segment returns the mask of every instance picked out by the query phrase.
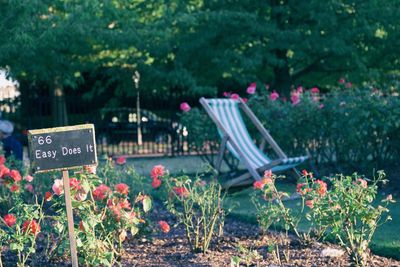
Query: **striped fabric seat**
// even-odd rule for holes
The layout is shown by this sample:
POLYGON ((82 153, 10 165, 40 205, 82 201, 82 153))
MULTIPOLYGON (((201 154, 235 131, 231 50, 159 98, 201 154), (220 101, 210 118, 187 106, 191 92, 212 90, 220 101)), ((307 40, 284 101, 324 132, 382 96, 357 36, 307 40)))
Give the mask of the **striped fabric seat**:
MULTIPOLYGON (((227 144, 227 147, 232 154, 240 160, 241 158, 230 142, 234 141, 247 159, 252 168, 256 169, 268 164, 271 163, 271 159, 257 147, 250 136, 239 109, 237 100, 229 99, 207 99, 208 104, 215 116, 222 125, 228 134, 230 139, 227 144)), ((285 158, 280 165, 271 168, 272 171, 281 171, 292 168, 308 159, 307 155, 302 157, 285 158)), ((222 136, 221 130, 219 130, 220 135, 222 136)))

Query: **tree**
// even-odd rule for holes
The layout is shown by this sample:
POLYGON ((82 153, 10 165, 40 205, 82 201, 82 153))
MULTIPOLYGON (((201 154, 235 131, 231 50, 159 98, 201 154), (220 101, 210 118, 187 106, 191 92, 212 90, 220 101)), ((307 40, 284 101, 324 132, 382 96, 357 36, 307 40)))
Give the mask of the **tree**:
MULTIPOLYGON (((124 10, 127 1, 108 1, 104 2, 95 0, 83 1, 25 1, 21 0, 13 1, 2 0, 2 8, 0 12, 0 29, 2 33, 0 37, 0 59, 1 65, 8 65, 19 80, 40 83, 51 89, 53 116, 53 125, 68 125, 64 88, 69 87, 75 88, 84 81, 82 74, 100 68, 110 58, 115 62, 114 54, 118 54, 118 49, 124 48, 120 41, 128 39, 131 45, 137 39, 137 35, 131 33, 135 31, 134 25, 130 24, 129 29, 119 30, 117 22, 121 17, 125 19, 124 23, 131 21, 124 10)), ((131 7, 129 16, 134 17, 131 7)))
POLYGON ((396 48, 399 42, 399 18, 396 13, 399 8, 399 2, 394 0, 346 1, 329 0, 325 1, 314 0, 306 1, 271 0, 270 1, 175 1, 153 25, 164 29, 163 40, 150 48, 155 58, 153 68, 159 70, 161 81, 173 88, 177 87, 183 92, 188 91, 192 94, 208 94, 216 92, 216 87, 232 84, 244 85, 252 81, 272 82, 272 88, 289 95, 291 85, 303 83, 322 86, 337 81, 338 77, 346 75, 359 82, 372 78, 377 79, 389 71, 399 69, 396 48), (165 51, 162 55, 154 50, 165 51))

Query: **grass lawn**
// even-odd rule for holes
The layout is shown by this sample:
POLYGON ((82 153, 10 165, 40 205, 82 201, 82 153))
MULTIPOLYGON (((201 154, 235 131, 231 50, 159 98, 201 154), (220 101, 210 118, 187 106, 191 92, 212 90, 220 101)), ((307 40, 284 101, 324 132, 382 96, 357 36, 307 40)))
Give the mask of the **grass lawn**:
MULTIPOLYGON (((400 260, 400 203, 399 201, 389 206, 391 216, 394 220, 389 221, 378 228, 370 245, 371 250, 376 254, 383 256, 394 258, 400 260)), ((251 187, 237 192, 230 193, 227 198, 224 205, 228 207, 236 203, 236 207, 230 215, 238 217, 251 222, 256 222, 255 209, 251 200, 250 196, 253 190, 251 187)), ((295 185, 285 183, 277 186, 279 190, 290 192, 295 192, 295 185)), ((300 209, 301 204, 299 200, 293 200, 285 202, 288 207, 293 209, 297 207, 300 209)), ((300 224, 300 228, 306 229, 307 225, 306 220, 303 220, 304 223, 300 224)), ((378 205, 383 196, 379 196, 377 200, 373 204, 378 205)))

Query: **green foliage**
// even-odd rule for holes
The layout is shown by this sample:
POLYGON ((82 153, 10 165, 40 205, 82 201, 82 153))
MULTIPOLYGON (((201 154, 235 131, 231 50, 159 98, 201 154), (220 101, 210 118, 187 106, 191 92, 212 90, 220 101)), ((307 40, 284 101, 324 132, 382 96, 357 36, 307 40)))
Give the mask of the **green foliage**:
MULTIPOLYGON (((372 85, 366 85, 365 89, 347 88, 343 85, 333 88, 331 92, 326 94, 316 93, 303 89, 302 94, 292 90, 292 96, 297 95, 300 102, 294 105, 291 100, 285 100, 282 96, 275 100, 271 100, 269 91, 261 91, 251 97, 248 103, 250 108, 286 154, 290 156, 304 155, 309 152, 314 163, 331 166, 338 171, 345 170, 355 170, 365 172, 370 172, 374 169, 383 168, 390 164, 395 163, 400 154, 399 132, 400 128, 400 114, 398 108, 400 101, 397 84, 388 84, 382 89, 372 85)), ((193 108, 188 112, 183 113, 181 121, 189 129, 188 141, 200 150, 209 144, 218 144, 220 140, 214 124, 204 111, 193 108)), ((248 123, 250 134, 255 137, 256 142, 261 141, 261 136, 252 124, 248 123)), ((267 146, 265 152, 274 159, 275 153, 267 146)))
POLYGON ((231 257, 231 262, 230 266, 233 267, 240 267, 241 265, 240 264, 242 263, 246 265, 244 266, 250 267, 248 266, 253 266, 254 262, 257 262, 255 266, 259 266, 259 265, 258 261, 262 259, 262 257, 255 248, 248 248, 240 244, 237 247, 237 248, 239 255, 234 255, 236 256, 231 257))
POLYGON ((395 107, 399 105, 400 100, 397 91, 392 91, 390 87, 384 90, 379 90, 372 86, 365 89, 339 89, 324 95, 314 95, 308 91, 300 95, 300 102, 295 105, 288 101, 271 101, 267 95, 251 99, 249 105, 265 126, 269 130, 283 150, 289 155, 299 155, 307 151, 311 154, 314 161, 322 163, 329 163, 344 167, 360 168, 368 166, 372 168, 382 166, 382 164, 394 161, 399 155, 397 134, 400 128, 399 119, 400 114, 395 107))
POLYGON ((135 1, 44 1, 2 0, 0 14, 0 60, 2 67, 9 66, 16 77, 29 83, 41 83, 50 89, 56 83, 62 86, 76 87, 89 78, 97 79, 87 96, 91 98, 104 93, 107 88, 114 88, 111 104, 127 96, 133 96, 131 76, 135 69, 141 71, 141 87, 144 92, 176 98, 195 97, 202 95, 214 95, 219 91, 256 81, 262 83, 271 83, 273 88, 288 95, 292 84, 318 85, 323 87, 346 75, 359 84, 368 77, 377 80, 385 78, 387 74, 398 74, 399 63, 395 48, 399 46, 399 18, 397 14, 398 4, 396 0, 351 1, 347 3, 340 1, 232 1, 135 1))

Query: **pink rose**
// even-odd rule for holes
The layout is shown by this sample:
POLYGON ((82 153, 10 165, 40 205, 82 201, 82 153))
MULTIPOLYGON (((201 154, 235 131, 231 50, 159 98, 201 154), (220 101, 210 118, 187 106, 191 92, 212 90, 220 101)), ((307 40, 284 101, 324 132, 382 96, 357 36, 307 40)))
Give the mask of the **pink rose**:
POLYGON ((267 90, 269 90, 270 86, 269 84, 265 84, 266 91, 267 90))
POLYGON ((269 97, 271 101, 274 101, 278 99, 279 98, 279 94, 275 91, 273 91, 270 95, 269 97))
POLYGON ((299 94, 295 93, 291 95, 291 101, 293 105, 298 105, 296 104, 300 103, 300 99, 299 94))
POLYGON ((344 84, 345 83, 345 79, 344 78, 340 78, 338 82, 341 84, 344 84))
POLYGON ((229 92, 223 92, 223 96, 226 97, 230 97, 231 93, 229 92))
POLYGON ((92 174, 96 174, 96 172, 97 166, 91 165, 93 166, 84 166, 84 170, 89 173, 92 174))
POLYGON ((271 178, 272 176, 273 175, 271 170, 266 170, 264 173, 264 178, 271 178))
POLYGON ((314 201, 312 200, 307 200, 305 203, 305 205, 311 209, 313 209, 314 205, 314 201))
POLYGON ((300 94, 303 93, 303 88, 304 87, 300 86, 298 88, 297 86, 296 92, 300 94))
POLYGON ((54 183, 52 187, 52 189, 55 194, 59 196, 64 193, 63 185, 63 181, 60 179, 55 179, 54 183))
POLYGON ((34 178, 34 177, 30 175, 27 175, 23 178, 28 182, 32 182, 34 178))
POLYGON ((235 94, 231 94, 230 98, 236 100, 238 100, 240 96, 238 94, 234 93, 235 94))
POLYGON ((180 109, 185 112, 186 112, 190 111, 191 107, 190 106, 187 102, 184 102, 180 104, 180 109))
POLYGON ((311 87, 311 93, 314 94, 318 94, 319 93, 319 89, 317 87, 313 87, 312 89, 311 87))
POLYGON ((248 99, 246 98, 242 98, 242 101, 245 103, 249 102, 248 101, 248 99))
POLYGON ((347 82, 345 85, 346 88, 351 88, 352 87, 352 83, 351 82, 347 82))
POLYGON ((254 94, 256 90, 256 83, 251 83, 247 89, 246 93, 247 92, 249 94, 254 94))
POLYGON ((25 187, 25 189, 31 193, 35 192, 34 191, 33 185, 31 184, 26 184, 25 187))

